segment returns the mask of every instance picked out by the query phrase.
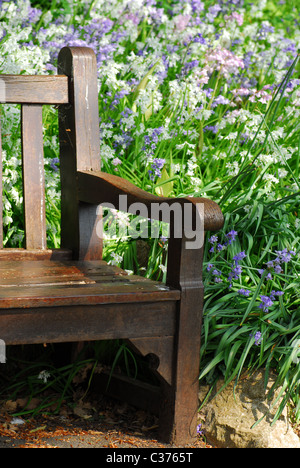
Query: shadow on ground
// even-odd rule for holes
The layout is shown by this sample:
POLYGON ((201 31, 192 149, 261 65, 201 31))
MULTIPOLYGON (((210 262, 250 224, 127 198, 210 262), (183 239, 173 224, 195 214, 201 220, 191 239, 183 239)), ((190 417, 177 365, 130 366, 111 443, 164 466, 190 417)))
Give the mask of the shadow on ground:
MULTIPOLYGON (((155 448, 171 448, 169 444, 163 444, 157 440, 157 421, 156 417, 126 404, 108 398, 102 397, 100 406, 97 398, 97 407, 94 401, 89 401, 75 407, 71 414, 68 408, 63 407, 58 415, 40 415, 28 418, 21 416, 15 417, 7 411, 12 402, 3 403, 0 419, 0 448, 155 448)), ((192 448, 212 448, 203 440, 197 439, 194 444, 186 446, 192 448)))

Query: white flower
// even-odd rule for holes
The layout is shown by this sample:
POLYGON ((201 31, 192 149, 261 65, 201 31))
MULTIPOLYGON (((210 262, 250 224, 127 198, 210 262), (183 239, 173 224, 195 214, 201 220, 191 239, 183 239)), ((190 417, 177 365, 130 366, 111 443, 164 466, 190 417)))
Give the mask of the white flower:
POLYGON ((119 255, 114 252, 110 252, 112 253, 110 254, 112 258, 109 262, 108 260, 108 264, 112 265, 119 266, 120 262, 121 263, 123 259, 123 257, 119 255))
POLYGON ((3 225, 5 226, 11 224, 13 221, 12 217, 8 215, 7 215, 3 217, 3 225))
POLYGON ((38 376, 38 379, 43 380, 44 383, 47 383, 48 379, 52 376, 51 375, 48 371, 44 370, 40 372, 38 376))
POLYGON ((161 264, 160 263, 159 267, 163 273, 166 273, 167 269, 167 267, 165 265, 161 264))
POLYGON ((133 270, 129 270, 125 269, 125 271, 127 274, 128 275, 133 275, 134 273, 134 271, 133 270))
POLYGON ((288 172, 289 171, 284 170, 286 169, 280 168, 278 170, 278 176, 279 178, 283 178, 287 176, 288 172))
POLYGON ((231 176, 236 176, 239 172, 239 165, 238 161, 235 161, 231 163, 228 162, 226 165, 227 168, 229 169, 228 174, 231 176))
POLYGON ((116 155, 115 154, 115 150, 113 149, 102 141, 101 142, 100 153, 102 158, 106 161, 109 159, 114 159, 116 155))

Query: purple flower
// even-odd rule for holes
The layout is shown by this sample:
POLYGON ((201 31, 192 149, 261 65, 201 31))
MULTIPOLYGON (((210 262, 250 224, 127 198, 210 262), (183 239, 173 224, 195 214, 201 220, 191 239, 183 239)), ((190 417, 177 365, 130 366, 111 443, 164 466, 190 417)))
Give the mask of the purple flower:
POLYGON ((270 308, 273 304, 273 302, 269 296, 261 295, 260 297, 262 302, 261 303, 259 306, 264 312, 268 312, 269 306, 270 308))
POLYGON ((204 39, 201 33, 198 33, 194 39, 194 42, 203 44, 207 44, 206 43, 205 37, 204 39))
MULTIPOLYGON (((277 257, 273 260, 267 262, 266 265, 267 269, 271 271, 269 271, 266 277, 267 280, 272 280, 272 276, 271 272, 272 270, 276 273, 279 274, 283 271, 280 265, 283 263, 288 263, 296 253, 295 252, 291 250, 289 252, 286 248, 281 251, 274 251, 277 255, 277 257)), ((263 274, 265 270, 263 269, 258 269, 259 274, 261 275, 263 274)))
POLYGON ((125 95, 127 95, 131 92, 127 90, 121 90, 115 94, 114 97, 114 98, 110 105, 110 108, 114 108, 120 103, 121 99, 123 99, 125 95))
POLYGON ((112 160, 112 164, 115 166, 122 164, 122 161, 117 157, 112 160))
POLYGON ((232 265, 232 270, 229 275, 228 278, 230 285, 229 283, 229 288, 233 287, 232 286, 232 279, 238 279, 241 274, 242 270, 242 266, 240 266, 238 262, 247 256, 244 251, 242 251, 233 257, 234 262, 232 265))
POLYGON ((241 295, 248 297, 250 295, 250 291, 248 290, 246 290, 242 288, 238 290, 238 293, 241 295))
POLYGON ((150 135, 148 134, 144 136, 145 145, 142 149, 147 152, 148 155, 153 155, 156 148, 157 144, 159 141, 159 135, 163 134, 164 127, 162 126, 157 128, 152 129, 152 134, 150 135))
POLYGON ((214 278, 214 282, 217 283, 221 283, 222 281, 222 279, 220 277, 216 276, 214 278))
POLYGON ((155 158, 153 161, 152 165, 151 170, 148 171, 150 179, 153 181, 155 180, 155 176, 160 177, 161 177, 161 170, 163 167, 166 161, 165 159, 159 158, 155 158))
POLYGON ((245 253, 245 251, 243 251, 239 253, 233 257, 233 261, 234 260, 236 264, 241 260, 247 256, 245 253))
POLYGON ((266 39, 268 33, 273 33, 274 31, 274 27, 267 24, 263 22, 259 31, 258 32, 258 38, 259 40, 266 39))
POLYGON ((222 279, 220 278, 222 274, 222 272, 216 269, 213 264, 209 263, 207 267, 207 271, 211 271, 213 276, 214 276, 214 281, 215 283, 219 283, 222 282, 222 279))
POLYGON ((284 295, 284 292, 282 291, 276 291, 272 290, 270 294, 270 297, 272 301, 274 301, 276 296, 280 296, 284 295))
POLYGON ((241 274, 242 270, 242 266, 241 266, 237 264, 233 269, 231 274, 234 279, 238 279, 241 274))
POLYGON ((193 13, 197 12, 198 13, 202 11, 203 11, 204 7, 204 3, 200 0, 191 0, 191 4, 193 13))
POLYGON ((199 435, 203 435, 203 430, 201 429, 202 425, 201 423, 197 425, 197 434, 199 435))
POLYGON ((213 275, 216 276, 221 276, 222 273, 220 273, 222 272, 216 269, 215 268, 212 272, 213 275))
POLYGON ((59 168, 58 170, 58 167, 55 165, 59 163, 59 158, 53 158, 50 163, 50 167, 56 172, 58 172, 59 168))
POLYGON ((208 17, 210 15, 213 17, 217 16, 218 14, 221 10, 221 6, 217 4, 213 5, 208 8, 209 13, 208 17))
POLYGON ((184 68, 184 72, 186 72, 186 73, 193 69, 193 68, 198 67, 199 63, 200 62, 196 59, 192 61, 185 64, 184 68))
POLYGON ((214 126, 205 126, 203 130, 205 131, 203 132, 210 131, 215 134, 218 132, 218 126, 216 125, 214 126))
POLYGON ((276 257, 275 262, 282 263, 287 263, 291 260, 292 256, 296 255, 297 254, 293 251, 287 251, 287 249, 286 248, 281 251, 275 251, 276 255, 277 253, 277 259, 276 257))
POLYGON ((262 339, 262 335, 260 331, 258 331, 253 335, 254 334, 250 334, 250 337, 254 337, 255 341, 254 345, 259 346, 261 343, 262 339))
POLYGON ((250 51, 245 54, 244 53, 244 58, 243 60, 245 69, 248 69, 253 62, 252 61, 253 52, 251 51, 250 51))
POLYGON ((229 99, 228 99, 221 95, 220 95, 215 99, 214 100, 212 104, 212 107, 215 107, 220 104, 228 104, 230 102, 229 99))
POLYGON ((212 244, 218 242, 218 237, 215 235, 211 236, 208 240, 208 242, 212 244))
POLYGON ((236 231, 232 230, 226 234, 226 236, 228 240, 228 244, 232 244, 232 243, 235 239, 238 233, 236 231))

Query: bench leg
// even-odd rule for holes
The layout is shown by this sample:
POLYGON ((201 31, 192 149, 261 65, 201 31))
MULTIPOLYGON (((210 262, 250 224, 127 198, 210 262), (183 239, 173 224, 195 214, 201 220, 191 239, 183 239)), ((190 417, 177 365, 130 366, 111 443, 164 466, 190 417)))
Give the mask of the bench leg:
POLYGON ((197 433, 197 414, 199 407, 198 401, 200 362, 200 349, 203 303, 203 285, 202 278, 203 256, 203 247, 193 250, 186 249, 186 239, 169 238, 168 267, 167 284, 174 287, 180 288, 181 292, 177 321, 177 331, 176 344, 174 353, 175 365, 173 380, 169 393, 169 400, 173 401, 174 411, 171 434, 171 442, 175 444, 187 444, 194 441, 197 433))
POLYGON ((198 399, 200 346, 202 303, 202 288, 197 287, 183 292, 183 296, 180 306, 178 323, 177 338, 169 337, 138 339, 130 340, 131 344, 144 356, 150 353, 155 354, 159 359, 159 365, 156 372, 160 378, 162 391, 160 403, 159 424, 159 440, 176 445, 186 445, 194 442, 197 434, 197 416, 199 405, 198 399), (194 320, 187 320, 192 315, 194 320))

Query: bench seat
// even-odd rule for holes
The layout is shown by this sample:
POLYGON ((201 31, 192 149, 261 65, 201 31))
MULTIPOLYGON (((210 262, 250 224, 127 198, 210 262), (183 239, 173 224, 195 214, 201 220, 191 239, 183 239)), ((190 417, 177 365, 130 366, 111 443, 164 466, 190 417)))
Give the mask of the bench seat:
POLYGON ((139 276, 129 275, 123 270, 115 266, 109 265, 103 261, 58 261, 42 260, 30 261, 0 261, 0 322, 1 336, 7 344, 17 344, 53 342, 70 342, 80 340, 93 340, 158 336, 171 336, 175 334, 176 305, 180 297, 180 291, 162 284, 139 276))
POLYGON ((180 291, 164 285, 164 284, 135 275, 129 275, 122 269, 108 264, 104 261, 47 261, 0 261, 0 309, 7 308, 23 308, 82 305, 90 304, 91 305, 111 303, 151 302, 176 300, 180 300, 180 291))

